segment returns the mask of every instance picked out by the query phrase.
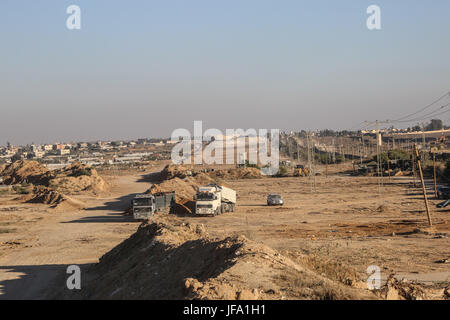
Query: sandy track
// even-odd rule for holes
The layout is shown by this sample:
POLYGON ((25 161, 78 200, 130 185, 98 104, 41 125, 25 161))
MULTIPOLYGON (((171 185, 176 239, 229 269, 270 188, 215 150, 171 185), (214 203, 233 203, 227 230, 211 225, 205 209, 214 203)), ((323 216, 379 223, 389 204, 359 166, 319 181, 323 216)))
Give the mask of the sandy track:
MULTIPOLYGON (((139 224, 120 214, 128 205, 133 194, 145 191, 148 187, 148 183, 142 182, 140 175, 118 176, 112 180, 114 186, 110 195, 99 198, 88 196, 80 196, 76 197, 88 205, 87 210, 65 211, 56 211, 45 205, 17 204, 14 212, 9 215, 15 223, 10 225, 18 230, 12 233, 0 234, 0 240, 2 251, 0 258, 0 299, 39 299, 44 297, 44 292, 50 287, 65 286, 65 281, 56 282, 60 274, 66 270, 69 264, 85 265, 98 262, 99 257, 135 232, 139 224), (27 222, 20 217, 13 220, 12 217, 27 215, 27 222)), ((5 209, 11 205, 0 205, 5 209)))

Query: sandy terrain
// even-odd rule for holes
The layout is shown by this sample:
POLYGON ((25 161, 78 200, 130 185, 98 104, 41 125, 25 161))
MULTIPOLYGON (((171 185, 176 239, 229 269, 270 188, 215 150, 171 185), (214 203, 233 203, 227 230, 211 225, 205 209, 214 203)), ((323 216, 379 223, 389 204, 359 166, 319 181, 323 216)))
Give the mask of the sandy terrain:
MULTIPOLYGON (((366 270, 369 265, 378 265, 385 279, 393 272, 400 277, 421 280, 444 288, 450 281, 450 264, 436 262, 450 257, 450 239, 444 235, 450 233, 450 209, 437 209, 433 206, 438 201, 430 200, 435 230, 428 230, 420 189, 412 187, 410 179, 405 177, 391 178, 380 189, 377 178, 334 175, 327 178, 320 176, 316 177, 317 192, 312 194, 309 178, 269 178, 225 181, 238 192, 238 204, 234 213, 228 213, 215 217, 184 217, 172 215, 163 219, 204 224, 209 233, 221 235, 244 235, 248 238, 262 243, 293 257, 298 253, 305 253, 336 260, 353 267, 359 272, 363 281, 367 278, 366 270), (285 201, 284 207, 267 207, 265 201, 268 193, 281 193, 285 201)), ((151 185, 143 177, 143 173, 130 174, 105 178, 113 186, 109 193, 97 196, 79 195, 73 197, 87 205, 86 209, 69 211, 50 209, 48 205, 26 204, 10 200, 14 197, 0 197, 0 293, 0 299, 23 298, 40 299, 53 289, 65 287, 65 282, 61 280, 61 275, 71 263, 85 266, 98 262, 100 257, 135 232, 139 224, 122 215, 133 195, 147 190, 151 185)))
POLYGON ((149 184, 140 181, 140 175, 130 175, 109 179, 113 185, 110 194, 97 197, 89 196, 80 196, 76 198, 87 204, 86 210, 61 211, 42 204, 24 204, 8 201, 8 198, 0 198, 0 228, 4 230, 10 230, 10 233, 0 233, 0 299, 42 298, 43 294, 42 290, 52 286, 65 286, 65 283, 51 283, 61 272, 65 272, 67 265, 76 264, 81 265, 98 262, 99 257, 135 232, 139 224, 122 215, 123 210, 127 207, 133 194, 145 191, 149 184))
MULTIPOLYGON (((448 237, 435 235, 436 233, 449 234, 450 228, 450 211, 446 209, 437 209, 433 206, 437 201, 430 201, 435 229, 431 234, 427 234, 427 222, 423 199, 419 189, 411 187, 409 178, 396 178, 386 182, 380 189, 380 198, 377 178, 334 176, 327 178, 321 176, 316 179, 317 193, 311 193, 311 186, 308 178, 266 178, 255 180, 227 181, 239 194, 239 205, 235 213, 228 213, 213 219, 207 218, 195 218, 196 223, 204 223, 208 230, 219 233, 228 233, 243 234, 253 240, 260 241, 276 249, 316 254, 334 259, 354 267, 364 276, 368 265, 378 265, 386 278, 391 273, 403 275, 409 279, 433 280, 435 282, 450 282, 450 264, 435 263, 440 260, 450 258, 450 241, 448 237), (268 193, 280 193, 286 202, 283 207, 267 207, 264 202, 268 193), (381 205, 384 210, 377 210, 381 205)), ((188 221, 192 218, 180 218, 188 221)))

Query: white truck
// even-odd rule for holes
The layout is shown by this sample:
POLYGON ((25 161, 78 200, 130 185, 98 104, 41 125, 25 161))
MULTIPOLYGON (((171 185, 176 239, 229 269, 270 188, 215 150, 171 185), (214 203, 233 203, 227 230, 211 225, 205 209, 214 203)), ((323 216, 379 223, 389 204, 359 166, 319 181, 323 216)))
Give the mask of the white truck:
POLYGON ((226 187, 213 184, 210 185, 198 187, 197 193, 195 199, 195 211, 196 215, 211 215, 215 216, 222 213, 227 212, 234 212, 236 201, 236 191, 226 187))

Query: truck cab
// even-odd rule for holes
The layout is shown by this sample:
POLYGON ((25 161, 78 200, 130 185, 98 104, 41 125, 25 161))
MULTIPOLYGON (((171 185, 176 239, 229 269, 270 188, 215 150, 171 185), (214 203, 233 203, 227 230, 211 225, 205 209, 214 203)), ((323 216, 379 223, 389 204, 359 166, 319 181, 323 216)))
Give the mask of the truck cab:
POLYGON ((133 214, 134 219, 140 220, 141 219, 146 219, 154 213, 155 209, 155 198, 153 195, 147 194, 140 194, 142 195, 138 195, 132 200, 133 214))
POLYGON ((133 214, 134 218, 138 220, 147 219, 156 213, 161 212, 165 212, 169 213, 175 202, 175 192, 160 192, 162 193, 150 194, 142 194, 136 195, 132 202, 133 214))
POLYGON ((229 188, 213 184, 206 186, 202 186, 197 189, 197 193, 195 199, 195 211, 196 215, 211 215, 215 216, 222 213, 227 212, 233 212, 235 207, 236 199, 236 192, 229 188))
POLYGON ((208 187, 199 187, 196 196, 196 214, 201 215, 217 215, 220 206, 221 200, 221 194, 217 192, 215 187, 211 187, 207 186, 208 187))

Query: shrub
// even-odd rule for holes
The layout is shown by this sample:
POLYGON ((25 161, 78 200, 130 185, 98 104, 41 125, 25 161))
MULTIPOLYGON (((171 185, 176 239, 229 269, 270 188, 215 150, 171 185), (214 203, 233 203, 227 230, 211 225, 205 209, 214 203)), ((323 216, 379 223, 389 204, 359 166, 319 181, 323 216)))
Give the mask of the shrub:
POLYGON ((91 176, 92 175, 91 168, 83 168, 81 169, 76 171, 69 176, 76 177, 83 176, 83 175, 87 176, 91 176))

